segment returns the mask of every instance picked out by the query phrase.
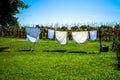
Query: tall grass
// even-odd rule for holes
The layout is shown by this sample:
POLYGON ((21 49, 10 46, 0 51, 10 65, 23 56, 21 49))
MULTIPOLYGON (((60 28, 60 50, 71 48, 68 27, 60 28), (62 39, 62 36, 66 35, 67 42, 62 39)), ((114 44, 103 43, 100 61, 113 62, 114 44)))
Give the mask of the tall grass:
MULTIPOLYGON (((60 45, 57 41, 51 40, 39 40, 39 41, 35 46, 32 53, 26 50, 30 49, 33 45, 34 44, 25 41, 25 39, 0 38, 0 47, 1 49, 4 48, 4 50, 1 50, 0 55, 0 80, 107 80, 105 79, 112 80, 119 80, 120 78, 120 71, 117 70, 115 64, 117 63, 116 54, 110 51, 109 52, 105 52, 99 53, 99 43, 100 42, 96 41, 95 42, 89 41, 84 44, 77 44, 72 41, 68 41, 70 42, 66 45, 60 45)), ((108 45, 110 48, 111 46, 111 42, 103 42, 103 45, 108 45)))

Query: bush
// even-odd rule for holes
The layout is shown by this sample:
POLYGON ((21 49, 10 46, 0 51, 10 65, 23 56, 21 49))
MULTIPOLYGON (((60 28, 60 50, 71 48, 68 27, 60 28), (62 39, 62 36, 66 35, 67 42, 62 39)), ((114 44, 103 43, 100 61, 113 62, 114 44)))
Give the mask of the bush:
POLYGON ((112 49, 116 52, 118 63, 118 68, 120 71, 120 35, 119 37, 120 33, 120 30, 117 35, 116 33, 113 40, 113 42, 112 49))

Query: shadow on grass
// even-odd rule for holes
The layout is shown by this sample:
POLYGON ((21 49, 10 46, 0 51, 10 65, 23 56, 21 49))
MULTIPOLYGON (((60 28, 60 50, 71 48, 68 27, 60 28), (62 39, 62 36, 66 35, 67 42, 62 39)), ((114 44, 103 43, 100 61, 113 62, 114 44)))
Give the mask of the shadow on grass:
POLYGON ((86 54, 88 52, 82 51, 70 51, 67 53, 82 53, 86 54))
POLYGON ((10 48, 8 47, 1 47, 0 50, 0 52, 9 52, 5 50, 10 48))
POLYGON ((17 52, 33 52, 34 50, 27 49, 25 50, 20 50, 17 52))
POLYGON ((73 51, 61 50, 43 50, 43 52, 64 52, 73 53, 86 54, 97 54, 99 52, 92 52, 80 51, 73 51))
POLYGON ((43 50, 43 52, 66 52, 68 50, 43 50))
POLYGON ((108 65, 114 67, 114 70, 116 70, 120 71, 120 64, 116 63, 111 63, 108 65))
POLYGON ((75 53, 86 54, 97 54, 97 52, 92 52, 80 51, 70 51, 67 53, 75 53))

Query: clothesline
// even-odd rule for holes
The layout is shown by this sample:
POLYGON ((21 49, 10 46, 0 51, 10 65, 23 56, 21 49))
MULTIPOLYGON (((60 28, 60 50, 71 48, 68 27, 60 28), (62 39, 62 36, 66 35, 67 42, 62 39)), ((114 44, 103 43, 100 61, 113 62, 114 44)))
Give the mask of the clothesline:
MULTIPOLYGON (((85 31, 75 32, 76 31, 72 32, 72 37, 75 42, 79 44, 84 43, 88 40, 89 36, 91 38, 89 39, 93 41, 97 39, 97 31, 95 30, 91 31, 90 32, 90 36, 88 32, 89 31, 85 31)), ((59 31, 48 29, 48 37, 49 39, 53 39, 55 35, 56 40, 62 45, 64 45, 68 43, 68 35, 67 31, 59 31)), ((39 40, 40 30, 39 28, 26 28, 26 40, 29 42, 33 42, 34 43, 38 41, 39 40)))

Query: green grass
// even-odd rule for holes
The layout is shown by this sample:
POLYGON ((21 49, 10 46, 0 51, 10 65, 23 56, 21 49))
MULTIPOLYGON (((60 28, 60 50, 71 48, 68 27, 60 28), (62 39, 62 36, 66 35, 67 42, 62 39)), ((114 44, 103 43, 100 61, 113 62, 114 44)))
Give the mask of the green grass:
MULTIPOLYGON (((97 41, 95 42, 89 41, 84 44, 76 44, 72 41, 68 41, 70 42, 66 45, 60 45, 57 41, 53 40, 39 40, 39 42, 35 45, 34 50, 33 52, 23 51, 20 50, 25 50, 30 49, 33 44, 25 41, 25 39, 11 38, 0 38, 0 48, 7 48, 0 52, 0 80, 119 80, 120 78, 120 71, 116 69, 115 63, 116 64, 117 62, 116 55, 114 52, 108 51, 110 52, 105 52, 99 53, 99 42, 97 41)), ((111 46, 111 42, 103 42, 103 45, 108 45, 110 48, 111 46)))

